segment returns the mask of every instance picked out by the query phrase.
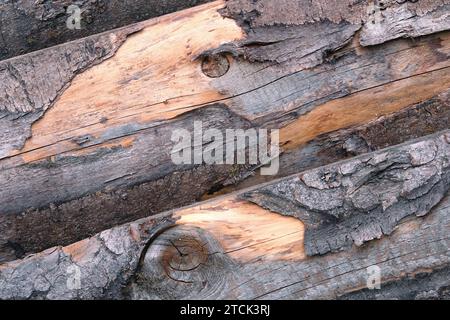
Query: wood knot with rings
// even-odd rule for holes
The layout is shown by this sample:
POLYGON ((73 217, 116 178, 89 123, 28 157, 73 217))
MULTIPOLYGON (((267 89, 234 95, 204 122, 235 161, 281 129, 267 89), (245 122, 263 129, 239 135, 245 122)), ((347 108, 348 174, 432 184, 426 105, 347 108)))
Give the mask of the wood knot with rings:
POLYGON ((139 268, 128 290, 131 299, 195 299, 218 298, 224 292, 224 288, 228 285, 233 270, 234 262, 226 255, 217 240, 210 234, 201 228, 186 226, 177 226, 162 233, 150 244, 139 268))

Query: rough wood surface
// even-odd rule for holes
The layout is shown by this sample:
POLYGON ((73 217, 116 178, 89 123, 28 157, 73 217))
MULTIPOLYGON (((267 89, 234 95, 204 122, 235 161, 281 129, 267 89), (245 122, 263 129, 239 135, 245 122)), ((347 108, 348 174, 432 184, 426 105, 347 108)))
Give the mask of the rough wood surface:
MULTIPOLYGON (((450 27, 450 5, 447 1, 435 1, 437 8, 430 14, 421 15, 417 12, 417 8, 413 8, 409 5, 385 6, 382 10, 378 11, 374 10, 369 17, 361 34, 360 43, 365 46, 380 44, 390 40, 402 37, 417 37, 449 29, 450 27), (443 5, 444 2, 448 3, 443 5)), ((415 4, 421 6, 422 1, 415 4)))
MULTIPOLYGON (((450 220, 450 198, 442 193, 440 188, 430 188, 426 173, 434 168, 450 168, 450 133, 448 130, 413 142, 310 171, 243 192, 142 220, 111 229, 67 247, 56 247, 20 260, 0 265, 0 299, 80 298, 186 299, 275 299, 390 298, 410 298, 419 299, 448 297, 449 240, 450 220), (371 162, 375 171, 383 164, 392 164, 382 170, 386 174, 391 173, 390 179, 383 177, 380 181, 403 184, 405 198, 397 202, 404 215, 394 217, 395 229, 383 238, 348 247, 343 251, 308 257, 308 236, 305 230, 311 221, 306 208, 296 207, 298 219, 273 212, 242 199, 268 188, 282 187, 294 180, 303 180, 317 187, 315 192, 330 192, 320 188, 328 182, 322 179, 322 173, 340 169, 340 174, 349 173, 351 178, 361 177, 359 190, 372 188, 378 196, 385 186, 378 184, 376 176, 367 172, 371 162), (381 271, 381 290, 367 291, 367 267, 378 266, 381 271), (406 171, 413 175, 422 172, 424 179, 410 180, 396 179, 399 175, 395 167, 406 163, 414 165, 406 171), (414 194, 430 205, 426 210, 415 210, 415 197, 407 197, 414 194), (80 276, 79 286, 73 287, 74 269, 80 276), (422 152, 431 147, 434 153, 422 152)), ((365 212, 356 212, 351 207, 348 214, 344 214, 336 221, 330 221, 330 225, 338 226, 342 222, 365 216, 365 212)), ((354 226, 355 232, 364 232, 366 225, 354 226)), ((385 217, 394 211, 379 212, 379 218, 385 217)), ((297 183, 292 187, 300 193, 302 187, 297 183)), ((315 195, 302 193, 313 201, 315 195)))
POLYGON ((65 0, 50 1, 12 0, 5 0, 0 2, 0 60, 9 58, 91 35, 145 20, 154 17, 184 9, 207 2, 209 0, 167 0, 163 1, 155 0, 65 0), (67 10, 70 5, 75 5, 79 7, 81 16, 81 29, 68 29, 67 22, 73 12, 67 10))
POLYGON ((401 148, 374 155, 365 156, 349 163, 338 163, 312 171, 296 177, 243 194, 241 198, 255 203, 271 211, 300 218, 307 227, 305 235, 305 250, 308 255, 324 254, 333 251, 340 251, 354 243, 361 245, 366 242, 392 233, 400 221, 411 215, 424 216, 441 201, 450 188, 450 165, 449 161, 450 147, 448 133, 441 139, 424 141, 407 147, 408 151, 401 148))
MULTIPOLYGON (((236 0, 228 0, 226 8, 221 12, 226 16, 234 18, 247 32, 250 38, 264 34, 267 43, 271 44, 268 39, 281 35, 282 31, 305 28, 305 32, 312 24, 317 26, 347 24, 362 27, 360 43, 365 46, 370 45, 381 44, 387 41, 403 37, 415 37, 429 34, 449 29, 449 0, 402 1, 394 0, 369 0, 355 1, 351 0, 335 1, 317 0, 313 1, 305 0, 294 1, 290 0, 264 0, 258 1, 236 0)), ((291 41, 293 37, 286 37, 277 41, 291 41)), ((293 38, 299 37, 298 32, 293 38)), ((274 40, 273 44, 279 44, 274 40)))
POLYGON ((25 142, 31 135, 31 125, 42 117, 45 111, 56 101, 60 94, 77 74, 111 57, 125 40, 128 35, 138 30, 139 27, 127 29, 112 33, 97 36, 40 52, 30 54, 16 59, 4 61, 0 65, 0 90, 3 94, 0 98, 0 125, 2 126, 0 152, 3 156, 14 150, 22 149, 25 142))
MULTIPOLYGON (((122 29, 0 62, 0 261, 6 261, 56 245, 66 245, 116 225, 191 203, 219 192, 246 178, 241 187, 264 181, 251 166, 213 166, 199 165, 175 166, 169 158, 174 143, 169 138, 174 127, 192 130, 193 120, 202 120, 205 126, 222 130, 230 128, 280 128, 283 151, 281 172, 273 179, 385 147, 448 128, 450 78, 449 73, 450 35, 448 31, 433 33, 446 28, 439 19, 433 22, 439 27, 430 29, 427 35, 413 40, 399 39, 368 47, 361 46, 360 35, 370 33, 360 16, 368 6, 364 1, 355 6, 363 8, 340 14, 342 10, 324 14, 323 18, 312 21, 300 11, 282 21, 278 15, 297 2, 285 1, 276 6, 268 0, 261 15, 237 17, 232 2, 218 1, 122 29), (203 59, 226 53, 230 68, 218 77, 211 78, 202 72, 203 59), (59 63, 48 66, 49 56, 59 63), (338 14, 340 18, 333 19, 327 14, 338 14), (381 126, 385 135, 376 134, 381 126)), ((392 4, 392 9, 405 6, 421 19, 438 14, 447 1, 392 4)), ((249 0, 243 7, 253 8, 257 3, 249 0)))

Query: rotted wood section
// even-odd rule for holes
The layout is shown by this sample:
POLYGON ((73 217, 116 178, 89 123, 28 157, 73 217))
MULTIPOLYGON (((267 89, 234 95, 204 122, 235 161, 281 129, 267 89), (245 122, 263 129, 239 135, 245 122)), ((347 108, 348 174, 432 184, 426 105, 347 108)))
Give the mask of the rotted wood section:
POLYGON ((302 8, 302 1, 219 1, 0 62, 0 262, 9 261, 59 245, 67 245, 112 227, 222 194, 398 144, 447 129, 450 118, 449 97, 450 80, 449 65, 450 42, 448 1, 418 3, 390 1, 376 3, 361 1, 321 11, 324 1, 313 1, 312 10, 302 8), (170 157, 174 144, 170 139, 173 130, 181 128, 192 131, 194 121, 202 121, 205 129, 279 128, 282 149, 280 173, 270 177, 259 176, 257 166, 174 165, 170 157))
POLYGON ((450 243, 450 199, 447 194, 450 177, 450 134, 449 130, 406 144, 312 170, 224 197, 141 220, 102 232, 90 238, 66 247, 56 247, 20 260, 0 265, 0 299, 106 298, 111 299, 267 299, 404 298, 420 299, 449 297, 450 243), (381 290, 369 290, 370 267, 378 267, 380 271, 381 290), (340 214, 332 208, 337 203, 332 199, 335 193, 342 193, 346 210, 340 214), (275 193, 284 201, 272 202, 275 193), (340 237, 348 240, 340 243, 340 237), (319 198, 328 200, 318 203, 319 198))

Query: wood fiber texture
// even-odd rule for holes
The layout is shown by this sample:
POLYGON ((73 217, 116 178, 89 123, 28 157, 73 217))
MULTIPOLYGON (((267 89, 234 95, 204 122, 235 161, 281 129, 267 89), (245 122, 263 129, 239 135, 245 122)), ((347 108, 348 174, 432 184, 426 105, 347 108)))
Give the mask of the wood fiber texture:
MULTIPOLYGON (((20 260, 0 265, 0 299, 99 299, 298 299, 401 298, 420 299, 448 297, 449 237, 450 198, 442 195, 442 188, 431 187, 429 171, 449 166, 450 132, 446 131, 419 140, 306 172, 229 196, 147 218, 102 232, 90 238, 66 247, 56 247, 20 260), (376 174, 369 175, 368 171, 391 175, 391 180, 377 175, 387 183, 403 185, 403 197, 396 202, 414 210, 410 216, 399 217, 394 204, 383 212, 379 212, 376 221, 384 221, 392 230, 389 235, 373 240, 366 237, 364 245, 350 245, 341 251, 333 253, 326 249, 321 255, 307 256, 309 238, 306 229, 319 212, 308 216, 309 210, 298 206, 294 209, 297 213, 287 218, 285 206, 283 214, 273 212, 242 199, 261 194, 268 199, 265 190, 283 189, 289 184, 295 192, 305 189, 297 182, 302 179, 316 191, 329 198, 329 191, 340 190, 341 186, 326 189, 332 182, 321 179, 324 172, 332 172, 335 168, 348 174, 342 178, 342 185, 352 180, 363 183, 359 189, 372 188, 376 193, 368 200, 378 198, 376 174), (379 266, 381 273, 381 290, 366 291, 368 277, 367 267, 379 266), (422 179, 406 181, 403 176, 422 174, 422 179), (434 150, 433 157, 423 152, 427 147, 434 150), (406 165, 409 169, 400 173, 395 169, 406 165), (80 283, 73 282, 75 271, 80 277, 80 283), (415 199, 423 199, 424 205, 417 207, 415 199), (376 171, 391 162, 391 167, 376 171)), ((367 214, 350 210, 348 215, 335 222, 336 226, 367 214)), ((372 236, 369 220, 364 220, 362 224, 354 227, 356 232, 372 236)), ((385 196, 393 192, 387 187, 385 196)))
MULTIPOLYGON (((233 191, 263 183, 433 134, 449 128, 450 38, 448 19, 448 1, 385 1, 381 2, 349 1, 344 7, 336 2, 312 1, 308 11, 302 1, 216 1, 183 11, 13 58, 0 62, 0 262, 10 261, 57 245, 65 246, 112 227, 233 191), (259 176, 259 165, 212 166, 204 164, 177 166, 170 160, 174 144, 170 138, 174 129, 193 130, 194 121, 202 121, 205 129, 280 129, 281 150, 279 174, 272 176, 259 176), (204 72, 205 61, 223 61, 220 70, 214 70, 214 63, 204 72)), ((371 168, 383 179, 367 175, 365 188, 411 188, 408 175, 413 175, 425 191, 415 200, 392 192, 364 204, 344 195, 342 211, 333 216, 343 230, 331 244, 315 244, 328 227, 330 217, 316 218, 317 208, 305 206, 318 224, 306 224, 306 252, 311 255, 346 248, 353 242, 359 243, 390 233, 401 218, 430 211, 434 203, 445 196, 448 178, 443 154, 438 154, 432 167, 416 166, 402 158, 392 160, 393 166, 385 168, 382 163, 371 168), (352 235, 351 226, 364 209, 373 220, 361 224, 369 229, 352 235), (321 232, 312 236, 312 227, 321 232), (385 206, 388 215, 380 214, 385 206), (394 209, 406 205, 408 210, 394 209)), ((343 186, 333 191, 344 194, 349 190, 343 186)), ((210 141, 202 141, 200 145, 207 147, 210 141)))

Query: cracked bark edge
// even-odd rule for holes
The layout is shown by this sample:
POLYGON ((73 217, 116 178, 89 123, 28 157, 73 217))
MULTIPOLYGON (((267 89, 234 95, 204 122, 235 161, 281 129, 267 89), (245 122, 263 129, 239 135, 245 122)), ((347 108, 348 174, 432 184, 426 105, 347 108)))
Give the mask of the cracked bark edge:
POLYGON ((295 61, 297 67, 305 69, 312 68, 325 62, 329 55, 343 47, 350 42, 362 25, 358 24, 356 25, 344 22, 337 24, 327 21, 319 23, 295 26, 267 26, 255 28, 247 34, 247 38, 241 41, 229 44, 225 44, 217 48, 206 51, 199 55, 199 59, 207 56, 225 53, 231 54, 236 57, 240 57, 251 62, 273 62, 279 64, 284 64, 295 61))
POLYGON ((90 238, 66 247, 55 247, 35 255, 4 265, 0 265, 0 299, 118 299, 122 297, 122 289, 135 273, 147 242, 176 222, 170 215, 166 215, 142 220, 102 232, 90 238))
POLYGON ((424 2, 414 3, 407 1, 357 1, 347 0, 338 5, 330 4, 323 0, 309 1, 303 0, 299 1, 285 0, 280 1, 268 0, 257 1, 239 0, 228 0, 226 7, 219 12, 225 17, 234 19, 245 31, 247 35, 246 40, 225 44, 218 48, 207 51, 200 56, 222 53, 228 53, 241 57, 251 62, 268 62, 283 63, 289 61, 295 61, 305 68, 310 68, 319 65, 332 53, 349 43, 361 28, 361 35, 360 44, 364 46, 379 44, 398 38, 416 37, 431 34, 450 29, 449 0, 443 0, 438 2, 424 2))
MULTIPOLYGON (((137 275, 143 267, 148 271, 160 260, 147 259, 148 267, 141 265, 152 252, 159 252, 164 239, 178 239, 180 235, 196 238, 199 230, 202 241, 203 235, 208 236, 213 259, 198 272, 212 277, 197 277, 197 270, 179 270, 182 278, 164 280, 171 287, 161 287, 156 296, 160 298, 169 298, 179 294, 190 294, 184 287, 177 291, 179 280, 184 279, 210 299, 262 299, 299 298, 308 299, 355 298, 364 293, 367 266, 379 265, 382 270, 383 290, 378 293, 401 298, 406 291, 394 291, 395 283, 410 289, 417 299, 433 296, 432 290, 437 290, 445 296, 446 287, 435 286, 436 281, 423 286, 423 282, 416 283, 417 275, 427 269, 438 277, 443 267, 448 269, 448 221, 449 197, 442 201, 428 217, 406 219, 399 224, 398 232, 394 233, 391 238, 386 237, 362 248, 354 247, 348 252, 306 259, 292 257, 287 243, 278 249, 280 256, 272 255, 275 260, 253 259, 241 262, 230 258, 227 251, 215 242, 220 233, 201 221, 209 223, 207 214, 226 214, 226 209, 237 210, 241 215, 250 217, 256 210, 249 207, 241 212, 236 208, 242 208, 237 195, 149 218, 105 231, 91 238, 64 248, 57 247, 15 262, 0 265, 0 299, 111 299, 130 298, 128 290, 133 288, 137 275), (78 269, 81 276, 81 287, 74 280, 78 269), (175 224, 182 228, 171 228, 175 224), (204 218, 201 210, 206 210, 204 218), (264 272, 264 276, 254 276, 264 272), (213 281, 206 284, 202 281, 213 281)), ((383 155, 402 152, 401 160, 408 158, 415 168, 434 164, 440 153, 431 156, 423 152, 425 146, 450 144, 449 130, 411 143, 370 155, 335 164, 339 169, 352 167, 356 160, 366 160, 374 166, 382 161, 383 155)), ((147 279, 140 279, 152 288, 159 288, 151 284, 155 273, 151 273, 147 279)), ((218 227, 227 229, 228 217, 218 227)), ((273 220, 272 213, 263 211, 259 213, 268 216, 273 220)), ((131 296, 131 298, 147 298, 144 291, 142 296, 131 296)), ((313 174, 318 170, 311 170, 302 175, 313 174)), ((303 242, 298 234, 294 242, 303 242)), ((182 261, 188 266, 194 261, 182 261)), ((262 249, 261 253, 264 257, 268 252, 262 249)), ((254 230, 259 230, 258 226, 253 225, 254 230)))
POLYGON ((220 54, 230 54, 235 57, 241 58, 250 62, 257 62, 262 63, 266 62, 280 64, 289 67, 288 63, 295 62, 297 68, 305 69, 312 68, 325 62, 329 56, 349 43, 360 29, 362 24, 353 24, 346 22, 335 23, 328 21, 318 23, 301 25, 282 25, 257 27, 248 32, 245 39, 231 43, 227 43, 219 47, 208 50, 198 55, 195 59, 200 59, 208 56, 220 54))
POLYGON ((347 22, 354 24, 365 22, 368 17, 374 11, 383 11, 390 8, 405 7, 414 14, 419 17, 426 15, 443 6, 450 3, 449 0, 428 1, 390 0, 364 0, 360 1, 348 0, 344 0, 332 3, 326 0, 262 0, 258 1, 240 0, 227 0, 227 7, 220 12, 225 16, 235 19, 241 26, 246 27, 248 31, 256 27, 282 25, 302 25, 327 20, 334 23, 347 22))
POLYGON ((128 36, 141 30, 145 26, 141 24, 134 26, 76 41, 55 47, 51 50, 43 50, 0 62, 0 91, 5 93, 0 99, 0 126, 5 129, 0 135, 2 141, 6 141, 7 145, 0 143, 0 155, 15 149, 20 150, 31 134, 31 125, 41 118, 70 84, 76 75, 112 57, 126 40, 128 36))
POLYGON ((376 45, 381 44, 387 41, 399 38, 414 38, 450 29, 450 5, 443 2, 441 6, 436 5, 435 9, 426 13, 425 15, 419 15, 415 9, 407 5, 396 5, 385 8, 382 10, 375 10, 370 13, 361 34, 360 43, 364 46, 376 45))
POLYGON ((392 233, 402 219, 412 215, 423 216, 427 214, 442 200, 449 190, 450 182, 450 131, 445 131, 442 135, 432 136, 408 145, 396 147, 317 169, 241 194, 240 198, 254 203, 266 209, 288 216, 296 217, 306 224, 305 242, 305 251, 310 256, 324 254, 348 249, 353 243, 360 246, 369 241, 392 233))

